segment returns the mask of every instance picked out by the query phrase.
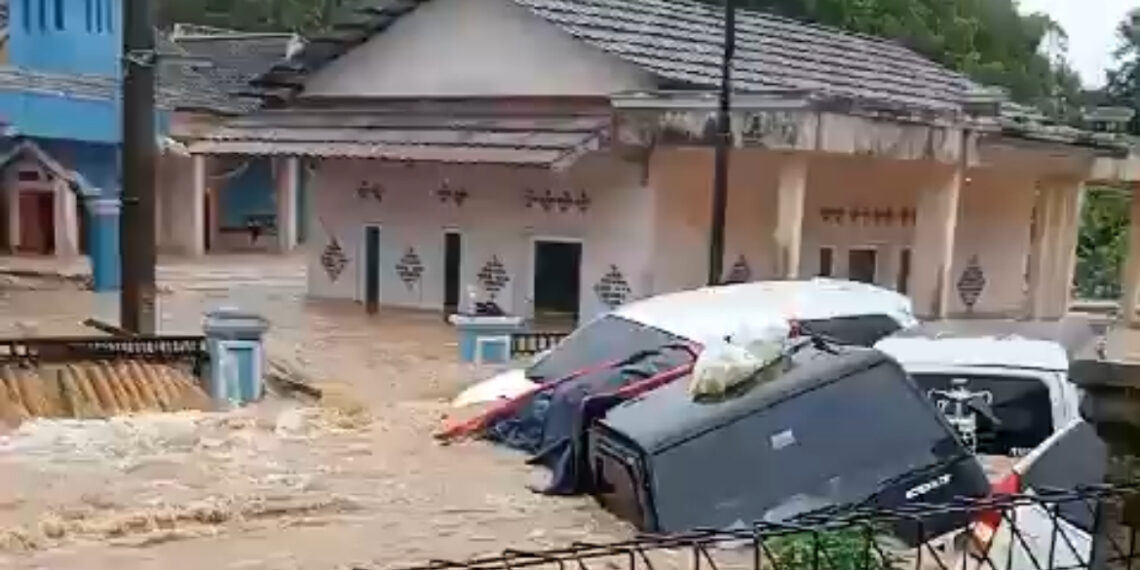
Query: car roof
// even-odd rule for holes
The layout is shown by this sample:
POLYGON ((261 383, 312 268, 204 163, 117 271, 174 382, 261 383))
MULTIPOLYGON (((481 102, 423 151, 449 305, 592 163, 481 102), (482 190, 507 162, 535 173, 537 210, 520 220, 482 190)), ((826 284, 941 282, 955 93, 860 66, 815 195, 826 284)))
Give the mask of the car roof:
POLYGON ((904 367, 932 365, 955 367, 996 367, 1059 371, 1067 371, 1069 366, 1068 355, 1064 347, 1056 342, 1023 338, 1018 336, 917 336, 897 335, 880 340, 875 347, 896 359, 904 367))
POLYGON ((611 409, 600 423, 635 442, 650 455, 662 452, 699 434, 768 408, 793 396, 833 382, 852 373, 886 363, 898 370, 899 377, 904 377, 903 371, 880 351, 862 347, 838 346, 833 353, 806 346, 793 356, 793 369, 768 382, 750 387, 745 393, 720 401, 694 400, 684 379, 669 384, 611 409))
POLYGON ((614 315, 647 325, 704 344, 718 340, 745 327, 755 330, 764 328, 774 321, 792 319, 805 321, 865 315, 887 315, 904 327, 916 325, 911 301, 905 296, 893 291, 867 284, 826 278, 816 278, 809 280, 765 281, 710 287, 664 294, 630 303, 615 310, 614 315))

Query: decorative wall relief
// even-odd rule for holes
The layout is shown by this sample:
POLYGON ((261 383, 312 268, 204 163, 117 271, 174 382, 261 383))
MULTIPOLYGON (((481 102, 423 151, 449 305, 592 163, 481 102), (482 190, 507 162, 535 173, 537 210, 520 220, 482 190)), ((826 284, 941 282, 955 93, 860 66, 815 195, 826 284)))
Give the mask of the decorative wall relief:
POLYGON ((336 238, 332 237, 322 252, 320 259, 321 266, 325 271, 331 282, 336 282, 348 263, 348 259, 343 249, 336 238))
POLYGON ((752 278, 751 270, 746 258, 741 254, 731 267, 727 276, 725 282, 729 284, 750 282, 752 278))
POLYGON ((987 281, 977 255, 972 255, 968 261, 966 267, 957 282, 957 290, 961 300, 968 310, 972 311, 975 305, 985 288, 987 281))
POLYGON ((510 279, 505 267, 496 254, 491 259, 486 262, 477 275, 480 283, 491 299, 494 299, 497 295, 509 283, 510 279))
POLYGON ((551 211, 556 208, 559 212, 564 213, 576 208, 579 212, 584 213, 589 209, 591 201, 588 195, 583 191, 579 191, 577 196, 568 190, 557 193, 549 189, 541 192, 529 188, 524 191, 524 201, 527 208, 532 208, 537 205, 547 212, 551 211))
POLYGON ((603 276, 594 286, 594 291, 600 301, 611 309, 626 303, 629 299, 632 293, 630 285, 616 265, 611 265, 609 270, 603 276))
POLYGON ((377 203, 381 203, 386 190, 383 186, 377 183, 363 181, 357 186, 356 193, 359 199, 365 199, 369 198, 374 199, 377 203))
POLYGON ((464 202, 469 196, 468 191, 464 187, 455 188, 451 187, 449 181, 445 179, 440 186, 435 192, 436 197, 443 203, 451 202, 460 208, 464 202))
POLYGON ((859 206, 852 207, 821 207, 818 212, 822 222, 837 225, 851 224, 856 225, 864 225, 887 226, 893 225, 912 226, 916 219, 916 212, 914 208, 905 207, 896 209, 891 207, 879 208, 874 208, 859 206))
POLYGON ((409 247, 402 257, 399 259, 395 268, 399 277, 404 283, 410 292, 416 285, 418 285, 424 272, 424 267, 422 261, 413 248, 409 247))

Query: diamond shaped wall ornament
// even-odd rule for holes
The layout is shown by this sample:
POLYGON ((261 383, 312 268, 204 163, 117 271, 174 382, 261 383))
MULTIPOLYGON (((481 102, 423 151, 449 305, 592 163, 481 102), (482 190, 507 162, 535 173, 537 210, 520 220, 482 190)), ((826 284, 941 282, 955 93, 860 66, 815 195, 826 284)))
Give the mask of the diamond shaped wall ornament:
POLYGON ((334 236, 323 250, 320 258, 320 262, 331 282, 336 282, 349 261, 343 249, 336 238, 334 236))
POLYGON ((969 260, 966 267, 957 282, 957 290, 961 300, 968 310, 972 310, 979 298, 985 287, 987 282, 982 268, 977 255, 973 255, 969 260))
POLYGON ((491 299, 494 299, 499 292, 509 283, 510 279, 505 267, 496 254, 491 259, 487 261, 477 275, 480 283, 491 299))
POLYGON ((725 283, 746 283, 752 281, 751 270, 746 258, 742 255, 740 255, 730 269, 725 283))
POLYGON ((594 291, 600 301, 611 309, 621 305, 628 301, 632 293, 630 285, 616 265, 611 265, 609 270, 603 276, 594 286, 594 291))
POLYGON ((420 258, 413 248, 409 247, 402 257, 399 259, 395 268, 399 277, 404 283, 410 291, 420 282, 424 269, 423 264, 420 258))

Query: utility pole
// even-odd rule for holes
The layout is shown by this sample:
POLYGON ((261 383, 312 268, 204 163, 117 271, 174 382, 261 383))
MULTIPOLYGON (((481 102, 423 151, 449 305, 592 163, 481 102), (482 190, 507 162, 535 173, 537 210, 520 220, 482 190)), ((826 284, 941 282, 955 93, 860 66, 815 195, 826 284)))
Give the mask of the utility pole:
POLYGON ((729 154, 731 150, 732 142, 730 109, 731 105, 731 66, 735 50, 735 0, 724 0, 724 12, 723 49, 721 67, 721 79, 715 144, 712 212, 710 228, 708 285, 718 285, 723 277, 723 268, 729 168, 729 154))
POLYGON ((155 109, 155 70, 159 60, 154 47, 153 0, 124 0, 122 80, 122 212, 120 220, 121 291, 120 298, 120 327, 137 334, 153 335, 157 329, 155 276, 156 256, 156 227, 155 166, 156 154, 155 109))

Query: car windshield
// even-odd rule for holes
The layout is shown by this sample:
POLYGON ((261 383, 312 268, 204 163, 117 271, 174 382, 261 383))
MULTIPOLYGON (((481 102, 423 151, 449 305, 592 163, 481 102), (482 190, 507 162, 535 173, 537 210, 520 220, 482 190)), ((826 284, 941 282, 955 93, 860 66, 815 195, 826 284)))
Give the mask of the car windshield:
POLYGON ((549 353, 530 366, 526 371, 526 377, 538 381, 555 380, 587 367, 627 357, 641 351, 655 349, 670 344, 685 342, 683 338, 652 327, 613 315, 606 315, 577 330, 561 342, 549 353))

